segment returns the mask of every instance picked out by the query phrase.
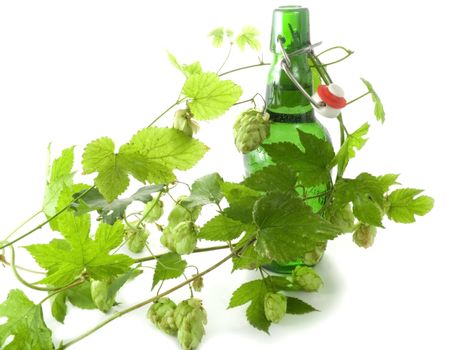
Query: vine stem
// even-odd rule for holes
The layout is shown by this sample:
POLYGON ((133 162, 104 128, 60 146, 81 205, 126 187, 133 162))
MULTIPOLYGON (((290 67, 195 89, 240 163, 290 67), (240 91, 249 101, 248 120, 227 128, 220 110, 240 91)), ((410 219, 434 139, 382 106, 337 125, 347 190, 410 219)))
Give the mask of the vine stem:
POLYGON ((6 242, 2 247, 1 245, 0 249, 3 249, 9 246, 10 246, 28 236, 41 228, 53 220, 64 212, 68 209, 69 209, 72 204, 83 197, 93 189, 96 187, 94 185, 87 190, 81 194, 66 206, 59 211, 54 215, 31 230, 19 237, 12 241, 8 242, 6 242))
MULTIPOLYGON (((45 272, 32 270, 27 268, 16 265, 15 266, 17 270, 22 270, 22 271, 31 273, 36 274, 41 274, 41 275, 45 274, 45 272)), ((5 257, 4 255, 0 254, 0 263, 4 263, 3 264, 11 267, 12 265, 12 263, 8 262, 5 257)))
POLYGON ((38 305, 41 305, 46 301, 52 297, 64 291, 75 287, 79 285, 80 285, 86 281, 84 277, 80 277, 80 278, 68 285, 60 288, 47 295, 45 298, 40 301, 38 305))
MULTIPOLYGON (((224 245, 220 246, 216 246, 203 248, 199 248, 194 250, 193 253, 197 253, 206 252, 224 249, 228 249, 231 247, 228 245, 224 245)), ((167 253, 163 253, 161 254, 153 255, 141 258, 135 259, 134 260, 135 263, 140 263, 156 259, 167 253)))
POLYGON ((250 65, 241 67, 219 74, 219 77, 223 76, 239 71, 256 67, 258 67, 270 65, 270 63, 261 62, 258 64, 250 65))
POLYGON ((162 293, 134 305, 128 308, 115 313, 111 316, 105 320, 76 338, 60 346, 58 349, 61 350, 65 349, 85 338, 89 336, 98 330, 114 320, 122 316, 140 308, 148 304, 152 303, 165 296, 187 285, 196 279, 212 271, 226 262, 231 259, 235 255, 232 253, 227 256, 218 262, 207 269, 177 285, 162 293))
POLYGON ((348 102, 347 101, 347 105, 349 105, 357 101, 371 93, 372 92, 368 91, 367 92, 353 99, 348 102))
POLYGON ((156 199, 149 210, 146 211, 146 212, 141 218, 138 222, 136 226, 138 228, 140 227, 143 222, 146 218, 151 212, 158 203, 158 202, 162 195, 163 191, 164 190, 160 190, 156 198, 156 199))
POLYGON ((219 73, 225 65, 227 62, 231 54, 233 46, 233 42, 230 42, 230 46, 226 57, 219 69, 217 70, 216 74, 220 74, 219 73))
POLYGON ((179 97, 179 99, 167 108, 151 122, 146 128, 152 127, 155 123, 167 113, 173 108, 185 100, 187 98, 182 98, 181 100, 179 97))
POLYGON ((42 210, 41 210, 37 212, 24 221, 9 234, 8 236, 4 238, 4 241, 9 241, 7 240, 23 227, 28 223, 38 216, 38 215, 42 213, 42 210))

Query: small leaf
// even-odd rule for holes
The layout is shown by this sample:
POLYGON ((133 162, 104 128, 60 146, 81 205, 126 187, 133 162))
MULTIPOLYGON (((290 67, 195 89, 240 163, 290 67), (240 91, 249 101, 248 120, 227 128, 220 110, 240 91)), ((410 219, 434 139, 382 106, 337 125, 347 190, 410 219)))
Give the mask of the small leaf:
POLYGON ((317 309, 305 302, 297 298, 287 296, 287 308, 286 313, 290 314, 294 314, 296 315, 308 313, 315 311, 319 311, 317 309))
MULTIPOLYGON (((97 189, 90 189, 85 195, 81 197, 79 201, 74 203, 71 208, 75 210, 77 216, 93 211, 97 211, 102 219, 104 223, 112 225, 119 219, 123 219, 126 210, 129 205, 136 201, 147 203, 153 199, 152 193, 161 191, 164 187, 164 185, 153 185, 149 186, 145 186, 137 190, 131 197, 116 199, 109 203, 97 189)), ((85 192, 83 191, 73 194, 74 199, 78 197, 85 192)))
POLYGON ((186 261, 182 259, 180 255, 172 252, 165 254, 158 258, 155 271, 153 278, 153 282, 152 289, 160 281, 168 279, 176 278, 182 275, 187 265, 186 261))
POLYGON ((237 44, 242 51, 245 49, 245 46, 249 46, 252 50, 259 51, 261 47, 261 43, 258 39, 260 33, 257 29, 251 26, 247 26, 242 29, 241 33, 237 36, 236 41, 237 44))
POLYGON ((37 305, 30 301, 20 289, 15 289, 10 291, 6 300, 0 306, 0 318, 7 318, 6 323, 0 324, 0 348, 7 350, 38 349, 54 349, 54 345, 51 337, 52 333, 45 323, 43 318, 43 314, 41 304, 37 305), (4 345, 7 339, 12 339, 5 348, 4 345))
POLYGON ((193 74, 202 72, 202 68, 200 62, 198 61, 188 65, 186 64, 181 64, 179 63, 174 55, 167 51, 167 53, 169 60, 173 65, 176 68, 185 75, 186 78, 193 74))
POLYGON ((212 38, 212 42, 213 46, 217 48, 221 47, 224 41, 224 28, 220 27, 218 28, 216 28, 209 33, 208 36, 212 38))
POLYGON ((353 202, 353 212, 356 218, 365 223, 370 225, 382 227, 382 219, 384 215, 384 194, 387 187, 387 181, 383 178, 379 178, 367 173, 362 173, 354 179, 341 179, 336 182, 334 189, 334 200, 337 207, 344 208, 349 202, 353 202))
POLYGON ((229 308, 237 307, 247 303, 257 297, 260 291, 260 290, 264 288, 264 280, 252 280, 254 281, 247 282, 243 284, 237 289, 233 293, 229 304, 229 308))
POLYGON ((219 214, 210 220, 201 228, 198 236, 199 238, 211 241, 229 241, 239 237, 246 228, 247 225, 239 221, 234 220, 222 214, 219 214))
POLYGON ((355 151, 361 149, 365 144, 367 140, 363 137, 368 133, 369 128, 369 124, 365 123, 358 129, 353 133, 348 136, 333 160, 332 159, 331 166, 337 165, 339 173, 343 174, 349 162, 349 160, 355 157, 355 151))
POLYGON ((214 173, 202 177, 198 179, 193 183, 190 196, 182 201, 182 205, 188 209, 209 204, 214 203, 218 204, 223 198, 223 194, 221 188, 222 179, 218 173, 214 173))
POLYGON ((433 198, 424 195, 418 196, 423 190, 408 188, 404 188, 393 191, 389 196, 388 199, 390 205, 387 214, 389 219, 399 223, 410 223, 415 222, 415 215, 423 216, 430 212, 434 204, 433 198))
POLYGON ((53 317, 59 322, 63 324, 67 313, 66 297, 66 293, 63 292, 56 295, 51 298, 51 312, 53 317))
POLYGON ((239 99, 242 94, 242 88, 229 80, 220 80, 218 75, 209 71, 208 73, 199 73, 191 75, 186 81, 183 87, 182 91, 185 96, 192 100, 187 103, 196 120, 207 120, 214 119, 222 115, 239 99))
POLYGON ((53 161, 50 174, 45 191, 43 205, 43 212, 49 217, 55 215, 58 210, 63 208, 57 208, 59 199, 63 190, 73 185, 73 175, 72 170, 74 159, 74 147, 70 147, 62 151, 61 156, 53 161))
POLYGON ((377 120, 381 122, 382 123, 384 123, 385 119, 385 112, 383 106, 379 97, 373 88, 373 86, 366 80, 362 78, 361 79, 362 81, 366 86, 371 95, 373 101, 375 105, 374 108, 374 114, 377 120))
POLYGON ((223 210, 224 215, 232 219, 248 224, 252 223, 253 219, 252 213, 254 204, 261 195, 261 193, 249 188, 244 185, 227 182, 223 182, 221 185, 222 190, 229 203, 229 207, 223 210))

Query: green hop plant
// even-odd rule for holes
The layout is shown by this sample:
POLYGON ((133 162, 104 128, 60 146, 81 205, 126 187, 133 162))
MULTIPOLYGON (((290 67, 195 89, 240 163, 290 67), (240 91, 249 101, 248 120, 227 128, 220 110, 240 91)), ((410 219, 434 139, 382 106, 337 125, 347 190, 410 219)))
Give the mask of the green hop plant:
POLYGON ((168 222, 169 226, 174 227, 178 224, 184 221, 191 221, 195 222, 199 216, 202 208, 201 206, 196 206, 193 208, 188 209, 184 207, 181 203, 188 196, 181 196, 177 201, 176 205, 173 208, 169 214, 168 218, 168 222))
POLYGON ((182 109, 176 111, 174 117, 173 124, 173 128, 180 130, 186 135, 191 137, 191 136, 199 131, 199 124, 192 120, 193 116, 188 109, 182 109))
POLYGON ((286 312, 287 306, 287 300, 286 296, 280 293, 274 293, 270 292, 265 295, 264 301, 264 305, 265 315, 268 320, 274 323, 279 323, 284 316, 286 312))
POLYGON ((352 232, 355 227, 355 217, 351 207, 348 203, 344 208, 337 210, 332 211, 331 213, 328 213, 327 217, 330 222, 339 227, 342 231, 344 233, 352 232))
POLYGON ((159 298, 149 309, 147 315, 148 317, 155 326, 170 335, 176 335, 178 328, 175 323, 174 313, 176 308, 176 304, 172 300, 168 298, 159 298))
POLYGON ((377 230, 375 226, 368 225, 363 223, 360 223, 357 227, 353 234, 353 241, 360 247, 364 248, 368 248, 372 246, 373 245, 377 230))
POLYGON ((174 313, 175 323, 179 330, 178 333, 178 340, 184 350, 191 350, 196 348, 201 341, 205 333, 204 327, 207 323, 207 315, 205 310, 202 305, 202 301, 196 298, 190 298, 179 303, 176 308, 174 313))
POLYGON ((163 214, 163 202, 159 199, 155 198, 149 202, 145 205, 145 208, 143 213, 144 221, 148 222, 149 223, 153 223, 160 219, 163 214))
POLYGON ((195 225, 192 221, 183 221, 173 228, 169 227, 165 228, 161 237, 161 243, 169 249, 181 255, 188 254, 192 253, 196 247, 197 239, 197 229, 195 225))
POLYGON ((129 226, 125 226, 125 232, 127 245, 130 251, 134 253, 141 253, 145 246, 149 235, 148 231, 143 227, 129 226))
POLYGON ((248 109, 240 114, 234 125, 234 134, 235 144, 238 150, 243 153, 247 153, 252 151, 259 147, 259 146, 269 135, 269 115, 266 111, 264 114, 260 111, 253 109, 248 109))
POLYGON ((326 249, 326 243, 321 243, 323 244, 317 244, 314 248, 314 249, 306 253, 303 260, 305 264, 310 265, 312 266, 317 264, 322 258, 326 249))
POLYGON ((204 284, 202 276, 200 276, 193 280, 192 285, 193 289, 197 292, 200 292, 204 286, 204 284))
POLYGON ((98 309, 105 313, 109 311, 115 303, 115 295, 112 296, 110 292, 110 287, 113 281, 109 279, 101 281, 97 280, 93 280, 91 283, 91 296, 94 303, 98 309))
POLYGON ((315 292, 319 290, 322 286, 323 282, 319 275, 315 271, 313 268, 306 266, 297 266, 294 270, 292 274, 292 278, 293 282, 308 292, 315 292))

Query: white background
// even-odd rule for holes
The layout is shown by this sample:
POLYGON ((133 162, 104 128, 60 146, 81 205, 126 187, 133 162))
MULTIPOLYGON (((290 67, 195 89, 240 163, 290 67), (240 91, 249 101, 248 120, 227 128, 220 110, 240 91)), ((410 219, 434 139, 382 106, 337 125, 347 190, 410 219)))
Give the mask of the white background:
MULTIPOLYGON (((367 99, 349 107, 344 116, 349 129, 353 130, 367 120, 371 120, 370 140, 349 168, 349 177, 365 170, 374 174, 401 173, 400 181, 407 186, 424 188, 436 200, 433 212, 412 225, 397 225, 387 222, 386 229, 378 233, 374 247, 367 250, 356 247, 348 235, 333 241, 318 269, 326 283, 320 294, 303 296, 322 312, 301 316, 286 316, 282 324, 271 326, 271 337, 258 332, 246 323, 243 308, 225 310, 231 293, 243 281, 257 277, 253 272, 230 273, 230 266, 224 266, 206 277, 204 291, 200 294, 209 313, 209 325, 201 349, 283 349, 295 342, 294 348, 335 349, 340 347, 365 349, 466 349, 467 341, 460 331, 465 331, 467 313, 465 271, 466 264, 465 191, 465 61, 465 12, 460 1, 293 1, 310 8, 312 41, 324 40, 322 49, 336 45, 343 45, 357 52, 351 59, 329 69, 335 81, 343 85, 350 99, 366 91, 358 78, 364 77, 371 81, 383 100, 388 121, 382 126, 373 121, 371 100, 367 99)), ((264 59, 269 60, 268 44, 272 8, 288 3, 276 1, 171 1, 1 1, 0 6, 0 239, 41 206, 47 159, 47 145, 51 141, 54 157, 64 146, 77 145, 78 154, 87 142, 106 134, 121 144, 175 100, 183 83, 183 77, 168 63, 164 49, 171 50, 184 64, 200 59, 205 70, 217 70, 228 48, 212 49, 206 34, 216 26, 227 26, 237 31, 244 25, 253 25, 262 31, 264 59)), ((154 329, 145 317, 146 308, 114 322, 73 347, 77 350, 102 348, 177 349, 176 341, 154 329)), ((196 170, 182 176, 188 179, 217 170, 228 180, 240 180, 242 176, 241 156, 234 150, 230 126, 243 105, 215 122, 203 125, 199 137, 212 149, 196 170)), ((106 317, 98 312, 73 310, 63 327, 51 318, 46 303, 46 320, 54 331, 54 340, 69 340, 106 317)), ((244 99, 264 90, 267 67, 228 76, 245 88, 244 99)), ((120 309, 152 295, 148 288, 152 274, 149 269, 142 278, 122 289, 120 309)), ((8 268, 0 268, 0 300, 4 300, 10 288, 20 287, 8 268)), ((236 50, 227 68, 257 62, 256 55, 251 50, 242 54, 236 50)), ((196 255, 191 261, 206 268, 226 252, 196 255)), ((45 228, 27 241, 49 241, 52 234, 45 228)), ((337 141, 337 124, 332 121, 325 123, 337 141)), ((21 249, 18 258, 24 265, 31 261, 21 249)), ((37 302, 44 296, 27 290, 28 295, 37 302)), ((187 290, 175 295, 177 300, 187 297, 187 290)), ((156 236, 152 246, 158 250, 156 236)), ((25 275, 31 281, 37 276, 25 275)))

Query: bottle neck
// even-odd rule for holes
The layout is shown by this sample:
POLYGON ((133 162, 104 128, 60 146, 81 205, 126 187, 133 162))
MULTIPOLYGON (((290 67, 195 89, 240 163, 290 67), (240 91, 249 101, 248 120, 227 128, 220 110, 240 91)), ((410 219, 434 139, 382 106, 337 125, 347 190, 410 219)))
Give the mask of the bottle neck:
MULTIPOLYGON (((282 69, 280 64, 283 58, 282 51, 277 40, 279 37, 287 54, 300 49, 309 44, 309 17, 307 9, 297 6, 287 6, 285 7, 280 7, 273 12, 273 17, 271 35, 271 50, 273 54, 273 58, 268 77, 266 96, 267 109, 273 122, 297 123, 314 122, 314 118, 313 109, 309 102, 294 84, 282 69)), ((312 88, 312 75, 307 60, 307 54, 289 56, 291 64, 290 67, 291 72, 295 78, 310 95, 313 93, 312 88)))

